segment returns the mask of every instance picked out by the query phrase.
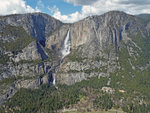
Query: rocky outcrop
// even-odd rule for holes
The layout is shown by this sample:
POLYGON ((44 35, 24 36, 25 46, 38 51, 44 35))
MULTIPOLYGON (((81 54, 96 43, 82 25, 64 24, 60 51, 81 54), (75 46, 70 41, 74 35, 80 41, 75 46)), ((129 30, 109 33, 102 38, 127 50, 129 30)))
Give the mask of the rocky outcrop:
POLYGON ((40 62, 42 63, 34 62, 33 60, 33 62, 14 64, 10 63, 1 68, 2 71, 3 69, 3 72, 1 74, 1 80, 7 78, 9 78, 15 76, 20 76, 24 77, 29 76, 27 77, 32 77, 45 74, 48 73, 48 72, 51 68, 52 63, 51 65, 51 63, 47 63, 47 62, 44 63, 40 62))
POLYGON ((8 86, 4 89, 3 90, 2 86, 0 86, 1 89, 2 87, 3 91, 0 92, 0 107, 6 100, 7 99, 8 99, 12 97, 17 91, 16 87, 15 89, 13 83, 12 85, 8 86))
POLYGON ((22 60, 29 60, 27 61, 39 60, 43 57, 41 57, 42 53, 41 55, 40 52, 38 50, 38 45, 35 41, 31 43, 26 47, 21 51, 23 52, 18 53, 15 57, 15 58, 11 59, 15 61, 13 62, 18 62, 22 60))
POLYGON ((10 98, 21 88, 37 89, 38 88, 43 84, 52 84, 53 80, 53 75, 51 69, 52 64, 47 62, 43 63, 39 63, 35 64, 31 62, 27 63, 27 62, 22 64, 18 62, 20 64, 15 65, 11 63, 12 64, 6 65, 7 66, 1 68, 3 71, 0 76, 0 105, 5 102, 8 98, 10 98), (7 84, 8 81, 9 84, 7 84), (6 81, 6 84, 5 82, 6 81))
POLYGON ((18 83, 15 83, 15 87, 19 89, 22 88, 35 89, 39 88, 39 87, 41 84, 40 79, 30 79, 28 80, 20 80, 16 82, 18 83))

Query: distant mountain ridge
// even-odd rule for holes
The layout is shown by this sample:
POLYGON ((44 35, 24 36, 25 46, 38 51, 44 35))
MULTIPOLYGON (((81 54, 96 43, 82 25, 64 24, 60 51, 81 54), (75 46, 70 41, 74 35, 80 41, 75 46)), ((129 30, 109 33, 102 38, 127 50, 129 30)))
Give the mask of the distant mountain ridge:
POLYGON ((43 41, 45 41, 45 37, 47 36, 54 30, 58 27, 62 25, 62 22, 58 21, 60 20, 55 19, 52 17, 46 14, 40 13, 29 13, 27 14, 17 14, 13 15, 3 16, 0 17, 1 18, 0 20, 1 26, 8 24, 8 25, 17 26, 23 27, 26 31, 30 35, 35 38, 43 44, 44 44, 43 41))

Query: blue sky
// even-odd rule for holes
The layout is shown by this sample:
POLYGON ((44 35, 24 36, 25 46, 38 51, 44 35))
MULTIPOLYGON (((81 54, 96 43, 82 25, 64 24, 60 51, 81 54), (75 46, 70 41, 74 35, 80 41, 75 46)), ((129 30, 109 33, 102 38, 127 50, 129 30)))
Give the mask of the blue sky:
POLYGON ((63 13, 61 14, 66 15, 76 12, 74 11, 79 11, 80 13, 81 9, 81 6, 77 5, 79 6, 75 6, 74 4, 65 2, 64 0, 39 0, 41 1, 35 0, 25 0, 27 4, 34 8, 36 8, 38 6, 41 11, 48 14, 53 15, 48 9, 47 7, 53 8, 51 7, 56 6, 58 6, 56 7, 60 9, 59 10, 63 13), (38 2, 39 3, 42 3, 40 7, 39 5, 38 2), (41 7, 42 5, 45 7, 41 7))
POLYGON ((100 15, 109 11, 116 10, 123 11, 129 14, 133 14, 133 15, 137 14, 146 13, 150 13, 150 0, 0 0, 0 15, 19 14, 29 13, 40 12, 46 13, 61 21, 65 23, 70 23, 78 21, 88 16, 95 15, 100 15))

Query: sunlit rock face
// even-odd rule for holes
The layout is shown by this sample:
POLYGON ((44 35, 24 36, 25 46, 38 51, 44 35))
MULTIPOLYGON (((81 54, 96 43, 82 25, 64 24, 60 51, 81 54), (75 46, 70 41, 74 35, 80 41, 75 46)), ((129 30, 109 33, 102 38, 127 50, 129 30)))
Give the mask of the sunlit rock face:
POLYGON ((55 32, 50 36, 52 38, 47 38, 47 42, 51 42, 46 46, 50 48, 54 45, 56 46, 55 50, 61 51, 59 52, 61 53, 69 53, 69 55, 67 54, 65 58, 59 67, 58 72, 56 75, 56 79, 58 83, 66 84, 70 85, 93 76, 105 76, 103 77, 109 76, 109 73, 113 72, 121 67, 117 64, 119 58, 118 57, 118 52, 127 45, 124 45, 130 43, 133 45, 137 47, 138 47, 132 39, 131 35, 135 35, 139 32, 137 31, 142 31, 141 33, 141 37, 146 37, 143 35, 147 33, 147 29, 140 20, 140 19, 135 16, 129 15, 125 13, 117 11, 113 11, 104 14, 100 16, 94 16, 88 17, 78 22, 69 25, 65 25, 55 32), (69 49, 63 49, 65 48, 65 42, 66 42, 66 48, 68 47, 72 50, 67 52, 62 51, 62 49, 67 50, 69 49), (70 37, 70 44, 65 40, 70 37), (95 69, 102 69, 102 71, 92 71, 95 69), (87 70, 91 70, 91 72, 87 73, 87 70), (67 37, 67 34, 69 34, 69 37, 67 37), (68 32, 68 28, 69 30, 70 28, 69 33, 68 32), (52 44, 52 42, 56 42, 54 43, 52 44))
POLYGON ((46 47, 47 48, 48 48, 52 50, 59 51, 61 52, 62 48, 63 50, 64 45, 64 41, 66 38, 68 32, 69 26, 70 25, 64 25, 62 26, 58 29, 53 32, 46 38, 46 43, 45 41, 46 47))

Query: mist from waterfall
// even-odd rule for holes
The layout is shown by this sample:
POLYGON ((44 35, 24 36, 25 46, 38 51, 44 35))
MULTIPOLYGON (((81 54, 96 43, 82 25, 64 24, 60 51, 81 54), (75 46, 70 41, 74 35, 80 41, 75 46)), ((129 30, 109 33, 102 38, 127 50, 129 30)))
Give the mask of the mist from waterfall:
POLYGON ((70 28, 67 33, 67 35, 65 39, 63 48, 61 52, 62 52, 62 58, 63 58, 69 54, 70 54, 70 47, 71 49, 70 45, 71 47, 70 36, 70 28))

